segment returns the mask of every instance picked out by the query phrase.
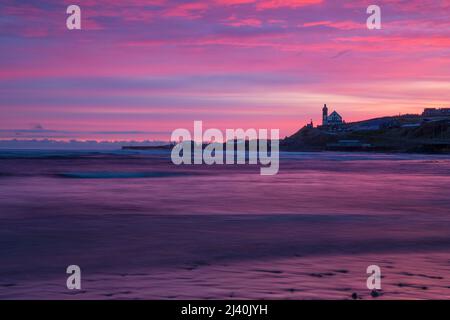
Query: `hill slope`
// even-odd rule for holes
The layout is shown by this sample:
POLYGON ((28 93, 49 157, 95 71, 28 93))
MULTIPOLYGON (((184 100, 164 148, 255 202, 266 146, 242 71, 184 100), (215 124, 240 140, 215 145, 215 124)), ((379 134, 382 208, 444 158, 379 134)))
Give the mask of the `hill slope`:
POLYGON ((280 141, 280 149, 286 151, 313 151, 330 150, 361 151, 361 150, 372 151, 413 152, 450 152, 450 119, 443 119, 434 121, 423 121, 419 123, 411 124, 407 124, 397 123, 392 126, 381 127, 374 130, 355 130, 355 124, 347 124, 338 131, 329 131, 323 128, 303 128, 291 136, 280 141))

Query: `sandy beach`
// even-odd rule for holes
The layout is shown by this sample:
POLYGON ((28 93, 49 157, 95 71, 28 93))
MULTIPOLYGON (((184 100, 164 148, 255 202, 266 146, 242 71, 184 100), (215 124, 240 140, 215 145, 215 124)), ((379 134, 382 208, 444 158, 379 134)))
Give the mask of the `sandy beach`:
POLYGON ((118 216, 56 218, 52 217, 33 220, 33 224, 11 220, 0 228, 3 239, 7 238, 10 245, 2 244, 2 276, 0 298, 75 298, 98 299, 106 298, 147 299, 350 299, 355 292, 360 299, 373 299, 366 285, 366 268, 370 265, 380 265, 382 273, 382 299, 441 299, 450 297, 450 240, 449 221, 437 219, 431 223, 417 217, 402 221, 402 226, 396 225, 401 217, 390 216, 379 218, 372 216, 291 216, 287 215, 247 216, 181 216, 175 217, 118 216), (70 292, 65 286, 65 267, 71 264, 82 265, 83 286, 81 291, 70 292))

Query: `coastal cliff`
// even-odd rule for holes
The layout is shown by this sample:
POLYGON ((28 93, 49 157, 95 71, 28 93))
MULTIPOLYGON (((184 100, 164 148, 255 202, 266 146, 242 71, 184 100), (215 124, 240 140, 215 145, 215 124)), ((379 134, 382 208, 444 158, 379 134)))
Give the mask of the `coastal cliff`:
POLYGON ((441 153, 450 153, 450 118, 428 119, 412 115, 413 116, 393 117, 388 117, 347 124, 337 128, 318 127, 314 128, 307 125, 291 136, 280 141, 280 149, 284 151, 322 151, 326 150, 339 151, 373 151, 396 152, 441 153))

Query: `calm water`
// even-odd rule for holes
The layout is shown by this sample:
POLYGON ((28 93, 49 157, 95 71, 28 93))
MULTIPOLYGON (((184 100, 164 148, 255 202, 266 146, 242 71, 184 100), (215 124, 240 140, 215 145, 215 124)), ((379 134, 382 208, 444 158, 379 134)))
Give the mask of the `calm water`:
POLYGON ((385 214, 400 213, 408 215, 415 213, 435 214, 448 213, 450 208, 450 198, 448 194, 450 183, 450 156, 343 154, 321 153, 289 154, 282 155, 280 173, 274 177, 260 176, 258 166, 174 166, 166 153, 146 153, 116 152, 112 153, 72 152, 24 152, 2 152, 0 163, 0 198, 3 206, 2 217, 33 216, 40 214, 52 215, 133 213, 173 215, 180 214, 271 214, 275 213, 292 214, 385 214))
POLYGON ((258 166, 174 166, 166 152, 136 152, 126 151, 103 152, 0 151, 0 298, 235 298, 348 298, 353 291, 365 296, 365 267, 376 262, 388 273, 383 298, 450 298, 450 250, 450 156, 328 153, 282 153, 279 174, 275 176, 260 176, 258 166), (77 263, 83 270, 84 290, 75 294, 65 289, 65 267, 77 263))

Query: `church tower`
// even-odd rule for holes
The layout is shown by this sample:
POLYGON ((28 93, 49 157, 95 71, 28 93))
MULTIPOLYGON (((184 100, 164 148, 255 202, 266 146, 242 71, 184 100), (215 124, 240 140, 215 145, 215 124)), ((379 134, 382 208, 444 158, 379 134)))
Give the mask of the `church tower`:
POLYGON ((322 124, 323 126, 327 126, 328 124, 328 109, 326 103, 323 108, 323 115, 322 124))

